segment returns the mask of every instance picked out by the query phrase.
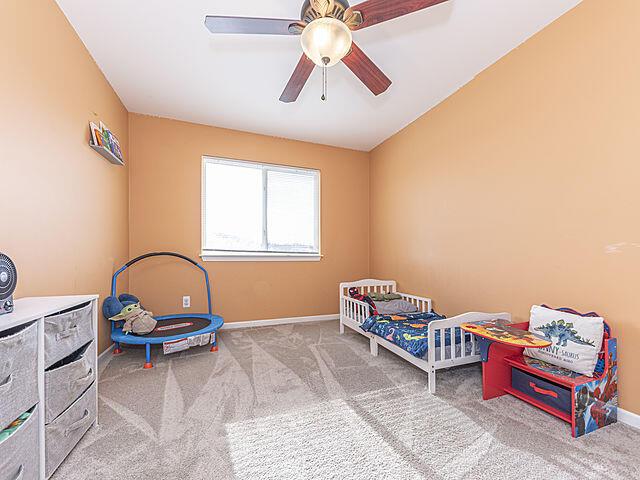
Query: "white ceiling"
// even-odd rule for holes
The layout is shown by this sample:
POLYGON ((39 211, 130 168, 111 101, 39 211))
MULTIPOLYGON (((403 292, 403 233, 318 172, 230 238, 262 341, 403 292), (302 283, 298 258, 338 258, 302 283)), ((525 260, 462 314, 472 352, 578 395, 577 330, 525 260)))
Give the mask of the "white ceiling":
POLYGON ((302 0, 231 0, 227 2, 208 0, 56 0, 129 111, 247 131, 368 151, 442 101, 483 70, 580 2, 576 0, 455 0, 354 33, 354 40, 394 82, 390 90, 375 98, 343 64, 329 69, 329 95, 327 103, 321 101, 321 72, 316 68, 296 104, 283 104, 278 99, 301 55, 301 47, 297 36, 212 35, 204 26, 204 16, 210 14, 298 19, 302 0))

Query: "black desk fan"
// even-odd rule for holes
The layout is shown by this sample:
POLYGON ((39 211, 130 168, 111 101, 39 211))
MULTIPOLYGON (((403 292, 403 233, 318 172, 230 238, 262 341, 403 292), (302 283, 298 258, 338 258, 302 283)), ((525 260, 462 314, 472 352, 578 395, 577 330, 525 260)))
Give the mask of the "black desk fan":
POLYGON ((17 271, 15 265, 7 255, 0 253, 0 315, 13 312, 13 296, 17 283, 17 271))

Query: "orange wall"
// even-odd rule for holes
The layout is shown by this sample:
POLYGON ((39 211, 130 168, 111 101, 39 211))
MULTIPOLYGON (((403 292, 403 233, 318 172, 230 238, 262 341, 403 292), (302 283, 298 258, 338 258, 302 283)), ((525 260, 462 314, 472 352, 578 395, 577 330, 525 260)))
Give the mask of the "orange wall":
MULTIPOLYGON (((128 120, 127 112, 54 1, 30 0, 3 0, 0 4, 0 56, 2 63, 0 78, 0 230, 0 250, 10 256, 17 264, 19 279, 17 296, 99 293, 103 297, 108 294, 110 278, 115 266, 121 264, 128 255, 128 176, 126 168, 113 166, 88 147, 88 120, 103 120, 118 136, 127 154, 128 120)), ((107 347, 106 322, 101 322, 100 350, 107 347)))
MULTIPOLYGON (((313 168, 321 170, 322 260, 318 262, 203 262, 213 279, 214 311, 224 316, 226 322, 338 313, 337 291, 339 282, 368 276, 369 266, 368 235, 369 157, 366 153, 134 114, 129 116, 130 130, 131 168, 130 252, 132 256, 150 251, 167 250, 180 252, 198 260, 201 247, 201 172, 203 155, 216 156, 313 168)), ((141 297, 146 307, 157 313, 174 313, 204 310, 206 305, 201 273, 187 263, 176 260, 152 259, 131 268, 131 291, 141 297), (192 309, 186 311, 182 309, 182 295, 192 295, 192 309)))
POLYGON ((472 310, 509 310, 519 319, 527 319, 529 307, 537 302, 597 311, 606 317, 619 339, 621 407, 640 413, 640 384, 637 380, 640 356, 633 353, 640 342, 637 294, 640 265, 639 179, 640 67, 638 60, 640 4, 637 0, 606 2, 587 0, 489 69, 463 89, 374 150, 371 155, 371 275, 397 279, 402 290, 433 296, 436 310, 449 314, 472 310))
MULTIPOLYGON (((0 78, 0 168, 3 202, 0 248, 18 263, 20 283, 17 296, 92 293, 108 294, 110 275, 131 255, 153 250, 176 250, 198 259, 200 248, 200 179, 202 154, 316 168, 322 170, 322 242, 324 258, 319 262, 206 262, 213 281, 215 310, 233 321, 335 313, 337 282, 372 275, 398 279, 401 289, 433 296, 437 310, 450 314, 470 310, 510 310, 520 319, 526 318, 530 304, 542 302, 604 313, 621 339, 621 406, 640 413, 640 387, 633 378, 640 359, 629 354, 640 340, 634 300, 640 261, 640 227, 633 209, 640 204, 637 133, 640 122, 640 66, 637 61, 639 4, 636 0, 618 0, 603 10, 595 0, 588 0, 482 74, 456 94, 369 154, 128 113, 53 0, 6 0, 0 5, 0 49, 5 67, 0 78), (119 135, 130 167, 114 167, 87 147, 88 120, 103 120, 119 135)), ((180 312, 182 295, 192 295, 193 311, 205 308, 199 273, 176 261, 154 260, 133 269, 130 287, 157 313, 180 312)), ((105 321, 101 322, 101 350, 109 344, 105 321)))

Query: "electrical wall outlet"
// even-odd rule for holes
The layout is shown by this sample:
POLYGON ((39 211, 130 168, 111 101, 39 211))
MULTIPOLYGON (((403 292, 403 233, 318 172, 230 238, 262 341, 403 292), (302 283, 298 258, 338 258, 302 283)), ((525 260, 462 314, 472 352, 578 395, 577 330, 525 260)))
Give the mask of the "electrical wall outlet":
POLYGON ((190 308, 191 304, 191 301, 190 296, 183 296, 183 308, 190 308))

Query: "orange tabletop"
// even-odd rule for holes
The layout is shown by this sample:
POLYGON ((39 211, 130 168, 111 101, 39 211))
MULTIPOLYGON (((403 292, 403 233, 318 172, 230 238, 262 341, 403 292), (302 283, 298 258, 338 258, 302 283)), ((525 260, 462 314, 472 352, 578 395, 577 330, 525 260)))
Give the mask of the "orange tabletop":
POLYGON ((553 343, 528 331, 520 329, 510 326, 506 320, 493 320, 491 321, 469 323, 464 323, 460 325, 461 329, 485 339, 511 346, 517 347, 538 348, 546 348, 553 343))

